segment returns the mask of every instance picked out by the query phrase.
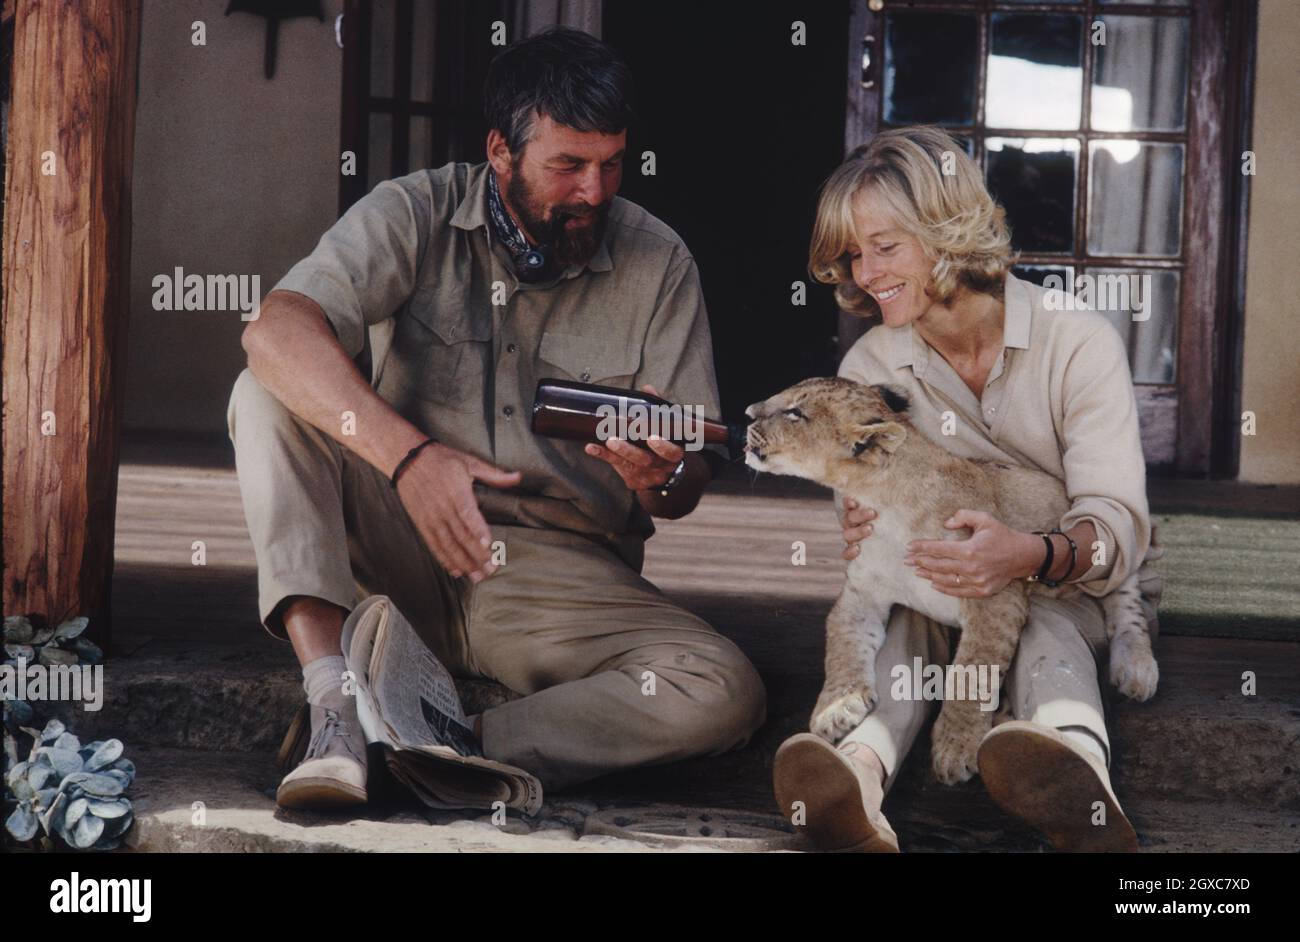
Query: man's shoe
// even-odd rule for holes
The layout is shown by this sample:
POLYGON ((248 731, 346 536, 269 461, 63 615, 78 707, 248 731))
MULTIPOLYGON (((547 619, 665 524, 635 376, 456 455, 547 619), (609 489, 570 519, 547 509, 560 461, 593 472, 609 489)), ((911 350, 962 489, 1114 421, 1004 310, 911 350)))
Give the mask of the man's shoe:
POLYGON ((354 698, 346 697, 339 710, 314 704, 310 705, 312 737, 303 761, 283 779, 277 791, 276 800, 280 807, 297 809, 327 810, 364 805, 367 800, 366 782, 367 776, 366 744, 357 719, 354 698))
POLYGON ((982 740, 978 755, 979 772, 989 794, 1002 809, 1043 833, 1057 850, 1079 852, 1137 852, 1137 833, 1123 812, 1112 789, 1107 770, 1100 760, 1056 729, 1025 721, 1008 721, 994 727, 982 740), (1097 801, 1105 807, 1104 824, 1094 824, 1097 801))
POLYGON ((797 815, 795 803, 802 802, 804 829, 811 842, 820 850, 835 852, 899 853, 898 839, 879 808, 880 782, 871 783, 867 777, 871 773, 820 737, 809 733, 800 733, 786 740, 776 752, 773 769, 775 795, 783 816, 797 815))

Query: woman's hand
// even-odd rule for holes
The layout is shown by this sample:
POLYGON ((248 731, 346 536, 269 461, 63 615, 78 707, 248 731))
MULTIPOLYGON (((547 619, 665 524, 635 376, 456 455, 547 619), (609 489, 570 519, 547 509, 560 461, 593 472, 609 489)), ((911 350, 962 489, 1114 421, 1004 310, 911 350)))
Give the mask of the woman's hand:
POLYGON ((961 509, 944 523, 947 529, 969 528, 973 531, 970 539, 915 541, 908 544, 905 564, 916 567, 916 575, 929 580, 938 591, 952 596, 966 598, 984 598, 996 594, 1012 581, 1037 571, 1045 551, 1040 537, 1011 529, 987 512, 961 509))
POLYGON ((870 522, 877 516, 873 508, 861 508, 853 498, 845 497, 843 501, 845 512, 841 519, 843 530, 843 538, 846 544, 842 554, 844 560, 852 560, 860 554, 860 541, 872 533, 873 528, 870 522))

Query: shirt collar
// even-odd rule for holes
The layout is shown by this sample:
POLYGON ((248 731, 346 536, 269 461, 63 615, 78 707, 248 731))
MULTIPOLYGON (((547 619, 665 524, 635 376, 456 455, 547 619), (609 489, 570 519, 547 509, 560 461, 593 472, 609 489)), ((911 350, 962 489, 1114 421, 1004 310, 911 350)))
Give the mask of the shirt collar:
MULTIPOLYGON (((1031 329, 1031 310, 1028 289, 1025 283, 1008 272, 1004 282, 1004 315, 1003 344, 1004 348, 1028 349, 1031 329)), ((900 328, 891 328, 891 341, 892 365, 895 369, 919 364, 923 370, 928 360, 929 346, 909 324, 900 328)))
MULTIPOLYGON (((490 163, 485 162, 471 168, 468 175, 468 185, 463 199, 450 220, 450 224, 458 228, 469 231, 482 227, 489 228, 489 219, 487 206, 487 173, 492 171, 490 163)), ((585 267, 594 272, 610 271, 613 267, 608 248, 609 228, 613 225, 612 220, 595 253, 585 267)))

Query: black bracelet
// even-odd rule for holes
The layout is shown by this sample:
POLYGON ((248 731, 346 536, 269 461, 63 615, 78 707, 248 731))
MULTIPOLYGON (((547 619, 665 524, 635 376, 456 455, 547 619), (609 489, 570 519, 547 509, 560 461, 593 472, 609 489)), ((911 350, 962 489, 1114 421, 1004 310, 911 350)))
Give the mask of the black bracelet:
POLYGON ((1049 587, 1054 587, 1058 584, 1048 581, 1046 577, 1052 566, 1054 560, 1055 550, 1049 535, 1042 531, 1034 531, 1035 535, 1042 537, 1046 546, 1046 557, 1038 572, 1032 576, 1028 577, 1028 581, 1041 583, 1049 587))
POLYGON ((1077 543, 1067 534, 1058 527, 1052 529, 1051 533, 1061 535, 1066 539, 1070 549, 1070 563, 1066 572, 1058 583, 1067 581, 1074 571, 1077 564, 1077 543))
POLYGON ((390 483, 393 489, 396 489, 399 475, 424 447, 431 444, 437 443, 437 439, 431 437, 412 448, 408 452, 399 462, 391 476, 390 483))
POLYGON ((674 468, 668 479, 662 484, 657 487, 652 489, 657 491, 661 498, 666 498, 679 483, 685 475, 687 465, 685 456, 674 468))
POLYGON ((1035 534, 1043 538, 1047 548, 1046 559, 1036 575, 1029 577, 1028 581, 1040 583, 1049 588, 1056 588, 1066 581, 1073 572, 1077 563, 1077 543, 1067 534, 1056 526, 1052 530, 1045 532, 1035 530, 1035 534), (1055 553, 1054 546, 1051 540, 1051 535, 1061 535, 1066 539, 1070 549, 1070 563, 1061 580, 1051 580, 1046 577, 1053 565, 1055 553))

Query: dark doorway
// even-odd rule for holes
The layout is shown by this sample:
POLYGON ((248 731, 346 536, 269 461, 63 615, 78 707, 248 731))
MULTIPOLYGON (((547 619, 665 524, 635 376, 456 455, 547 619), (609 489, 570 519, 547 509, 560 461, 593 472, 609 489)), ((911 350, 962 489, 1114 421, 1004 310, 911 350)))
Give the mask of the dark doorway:
POLYGON ((640 125, 630 137, 621 194, 655 214, 682 236, 698 262, 709 311, 723 408, 728 418, 799 379, 836 372, 836 309, 830 288, 812 282, 807 272, 807 254, 818 189, 843 156, 849 6, 848 2, 713 4, 667 0, 651 3, 616 0, 604 4, 603 38, 624 56, 635 76, 640 125), (642 152, 655 152, 657 175, 642 176, 642 152), (806 283, 806 305, 793 305, 794 281, 806 283), (806 45, 793 45, 795 21, 804 23, 806 45))

